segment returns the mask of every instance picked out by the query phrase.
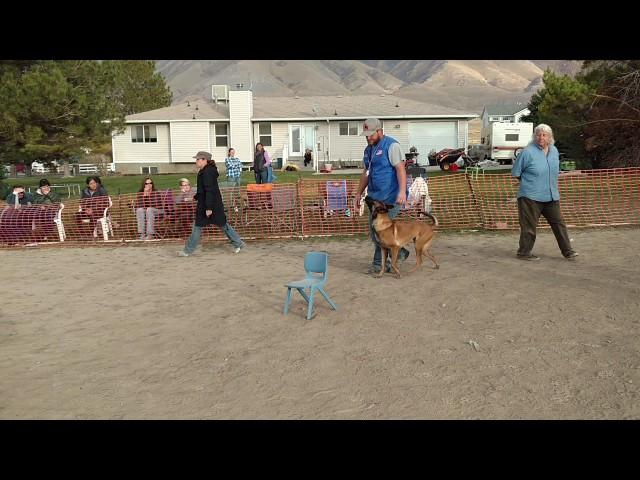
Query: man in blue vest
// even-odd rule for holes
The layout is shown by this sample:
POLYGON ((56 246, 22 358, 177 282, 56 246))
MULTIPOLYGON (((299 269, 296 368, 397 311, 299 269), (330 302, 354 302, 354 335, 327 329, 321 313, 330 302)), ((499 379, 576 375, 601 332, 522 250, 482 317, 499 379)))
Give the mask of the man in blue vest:
MULTIPOLYGON (((407 183, 404 156, 399 143, 391 137, 384 135, 380 120, 371 118, 364 121, 362 135, 367 137, 368 146, 364 149, 364 165, 365 169, 361 177, 356 197, 356 210, 359 210, 362 194, 367 187, 367 196, 365 200, 369 208, 369 220, 370 234, 375 246, 373 262, 368 269, 368 273, 378 273, 381 268, 381 248, 375 230, 372 225, 372 202, 375 200, 383 202, 391 207, 388 213, 391 220, 400 212, 400 207, 406 205, 407 193, 407 183)), ((399 254, 399 260, 405 260, 409 255, 409 251, 403 247, 399 254)), ((390 259, 387 259, 386 272, 390 272, 390 259)))

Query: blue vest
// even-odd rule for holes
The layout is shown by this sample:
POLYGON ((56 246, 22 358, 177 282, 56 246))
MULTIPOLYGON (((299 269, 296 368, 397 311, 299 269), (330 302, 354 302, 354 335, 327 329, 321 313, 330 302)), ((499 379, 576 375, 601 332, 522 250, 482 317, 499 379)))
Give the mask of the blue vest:
POLYGON ((365 148, 364 155, 364 167, 369 170, 367 193, 372 199, 391 204, 395 204, 399 189, 397 176, 395 167, 391 163, 388 155, 389 147, 398 141, 386 135, 375 145, 369 145, 365 148))

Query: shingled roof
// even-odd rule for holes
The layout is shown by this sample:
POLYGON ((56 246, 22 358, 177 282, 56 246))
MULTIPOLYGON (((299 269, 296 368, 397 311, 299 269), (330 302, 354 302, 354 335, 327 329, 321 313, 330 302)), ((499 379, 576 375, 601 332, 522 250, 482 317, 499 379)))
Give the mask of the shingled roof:
POLYGON ((356 118, 379 117, 428 116, 450 116, 474 118, 476 115, 440 106, 398 97, 391 95, 355 95, 351 96, 334 95, 330 96, 282 97, 254 97, 253 103, 254 107, 253 118, 262 120, 291 119, 306 119, 334 117, 352 117, 356 118))
POLYGON ((187 120, 193 119, 194 115, 196 120, 229 120, 229 105, 222 103, 216 104, 211 101, 204 98, 200 98, 182 102, 171 106, 131 115, 126 116, 126 121, 164 121, 187 120))
POLYGON ((512 115, 523 110, 527 108, 527 105, 522 103, 511 103, 507 104, 486 105, 485 109, 488 115, 493 116, 506 116, 512 115))
MULTIPOLYGON (((476 118, 477 114, 472 114, 436 105, 388 95, 359 95, 351 96, 334 95, 328 96, 284 97, 253 97, 253 120, 284 120, 288 119, 303 120, 312 120, 316 118, 366 118, 370 117, 391 118, 414 117, 449 117, 476 118)), ((200 120, 229 120, 229 106, 225 103, 216 104, 204 98, 184 100, 172 106, 126 116, 126 121, 131 122, 193 120, 200 120)))

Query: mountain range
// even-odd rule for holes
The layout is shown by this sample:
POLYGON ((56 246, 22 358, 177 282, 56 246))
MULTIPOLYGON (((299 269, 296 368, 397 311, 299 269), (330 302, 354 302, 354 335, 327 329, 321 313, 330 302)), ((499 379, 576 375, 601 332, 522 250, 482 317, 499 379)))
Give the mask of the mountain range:
POLYGON ((478 114, 486 104, 521 102, 526 104, 534 92, 541 87, 544 69, 549 68, 558 73, 572 75, 578 72, 582 62, 574 60, 308 60, 157 60, 156 68, 165 78, 173 93, 174 104, 198 95, 211 98, 211 84, 243 84, 251 87, 256 96, 391 94, 402 97, 478 114))

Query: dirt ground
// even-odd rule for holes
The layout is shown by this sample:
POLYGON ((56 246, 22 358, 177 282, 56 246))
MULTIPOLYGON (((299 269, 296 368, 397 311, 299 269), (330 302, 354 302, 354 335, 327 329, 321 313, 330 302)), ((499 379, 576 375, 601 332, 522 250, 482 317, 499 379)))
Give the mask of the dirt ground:
POLYGON ((364 274, 373 246, 365 238, 252 243, 236 256, 227 244, 206 245, 191 258, 176 258, 177 245, 101 248, 48 248, 0 251, 2 290, 0 305, 0 419, 638 419, 640 375, 640 229, 570 230, 579 257, 577 263, 563 260, 551 232, 540 232, 535 251, 543 260, 529 263, 516 259, 517 233, 439 233, 433 249, 442 269, 424 268, 399 280, 389 275, 379 280, 364 274), (285 282, 303 277, 303 255, 312 249, 330 252, 328 292, 340 308, 333 312, 320 297, 315 319, 305 321, 303 300, 296 292, 289 315, 283 316, 285 282))

